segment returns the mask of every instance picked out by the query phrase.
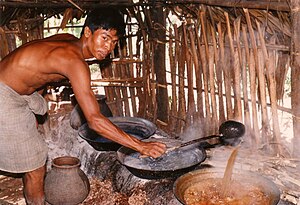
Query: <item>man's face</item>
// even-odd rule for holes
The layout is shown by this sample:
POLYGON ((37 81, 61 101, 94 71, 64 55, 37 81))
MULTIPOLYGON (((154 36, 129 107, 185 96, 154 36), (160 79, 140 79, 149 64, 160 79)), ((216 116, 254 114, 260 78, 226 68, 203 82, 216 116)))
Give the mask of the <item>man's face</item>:
POLYGON ((99 60, 102 60, 113 51, 119 39, 117 35, 117 31, 113 29, 110 30, 98 29, 90 37, 88 41, 88 44, 90 51, 95 58, 99 60))

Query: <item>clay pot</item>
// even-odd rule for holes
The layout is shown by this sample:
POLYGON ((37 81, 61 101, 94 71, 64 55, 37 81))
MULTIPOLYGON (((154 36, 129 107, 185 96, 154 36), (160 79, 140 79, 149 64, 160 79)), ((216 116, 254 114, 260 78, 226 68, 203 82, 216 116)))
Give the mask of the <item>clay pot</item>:
MULTIPOLYGON (((75 107, 74 108, 71 113, 70 118, 70 124, 72 128, 77 130, 79 127, 85 123, 86 123, 86 119, 79 105, 74 97, 73 98, 73 103, 75 107)), ((106 96, 104 95, 95 94, 100 110, 101 114, 105 116, 106 117, 111 117, 113 116, 112 112, 109 107, 106 103, 106 96)))
POLYGON ((90 190, 90 184, 88 179, 84 172, 80 168, 80 160, 75 157, 66 156, 55 158, 52 162, 52 168, 47 174, 45 180, 45 197, 47 202, 53 205, 75 205, 81 203, 87 197, 90 190))

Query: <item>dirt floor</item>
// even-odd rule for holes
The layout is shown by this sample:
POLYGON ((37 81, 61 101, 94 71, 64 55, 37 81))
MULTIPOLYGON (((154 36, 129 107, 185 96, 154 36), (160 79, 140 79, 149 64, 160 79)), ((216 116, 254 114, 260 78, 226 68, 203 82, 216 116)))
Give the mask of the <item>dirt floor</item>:
MULTIPOLYGON (((281 192, 281 200, 278 205, 299 205, 300 188, 299 179, 299 172, 293 168, 296 164, 293 160, 274 158, 260 156, 259 158, 244 151, 240 151, 240 155, 237 159, 235 166, 237 169, 241 168, 258 172, 272 180, 277 185, 281 192)), ((172 203, 151 203, 149 197, 151 190, 146 190, 137 187, 133 189, 130 195, 120 192, 114 190, 113 181, 105 179, 103 180, 92 177, 90 179, 91 189, 88 197, 80 205, 168 205, 172 203)), ((0 178, 0 205, 26 205, 22 193, 22 181, 19 175, 8 175, 4 173, 1 173, 0 178)), ((227 147, 216 149, 208 151, 208 158, 205 162, 205 164, 223 169, 226 163, 226 160, 221 160, 228 157, 232 149, 227 147)), ((180 205, 179 201, 177 204, 173 202, 172 204, 180 205)), ((161 182, 157 181, 158 185, 161 182)))

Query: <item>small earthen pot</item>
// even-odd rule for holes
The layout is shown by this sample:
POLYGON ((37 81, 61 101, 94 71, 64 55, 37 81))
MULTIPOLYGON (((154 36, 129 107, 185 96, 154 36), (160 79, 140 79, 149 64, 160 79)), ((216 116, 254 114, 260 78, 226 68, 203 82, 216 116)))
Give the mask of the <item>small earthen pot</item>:
POLYGON ((47 202, 53 205, 75 205, 80 203, 85 200, 89 193, 90 189, 90 184, 88 179, 84 172, 80 168, 80 161, 78 158, 69 156, 65 156, 56 158, 52 162, 52 168, 47 174, 45 180, 45 197, 47 202))

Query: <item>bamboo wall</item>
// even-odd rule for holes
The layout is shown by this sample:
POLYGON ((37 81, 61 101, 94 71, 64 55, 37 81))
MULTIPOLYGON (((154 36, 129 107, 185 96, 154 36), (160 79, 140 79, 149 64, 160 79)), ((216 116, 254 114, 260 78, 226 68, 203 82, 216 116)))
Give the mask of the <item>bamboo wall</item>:
MULTIPOLYGON (((254 147, 265 144, 278 152, 282 153, 281 134, 278 116, 278 102, 284 97, 284 86, 289 66, 289 48, 285 40, 290 34, 286 28, 285 39, 276 33, 276 27, 266 26, 266 21, 252 20, 255 11, 244 9, 243 14, 234 18, 225 11, 220 19, 213 22, 207 10, 199 10, 195 19, 189 19, 182 24, 168 24, 166 31, 168 39, 165 43, 168 52, 167 61, 169 69, 167 73, 168 93, 170 101, 168 122, 161 122, 156 118, 157 106, 155 95, 158 88, 157 79, 153 65, 153 48, 156 42, 143 26, 147 25, 146 21, 152 21, 146 11, 143 21, 139 13, 136 18, 141 30, 135 33, 129 29, 129 36, 136 36, 135 42, 133 37, 127 38, 127 47, 122 51, 121 60, 113 63, 110 69, 104 69, 104 76, 114 76, 114 79, 123 79, 117 86, 110 85, 106 90, 109 102, 113 108, 115 115, 130 115, 144 117, 163 124, 169 133, 180 134, 191 126, 201 127, 204 135, 214 134, 218 132, 219 125, 226 120, 234 119, 243 122, 247 128, 247 133, 254 147), (126 86, 130 88, 123 87, 122 82, 126 86)), ((272 22, 277 21, 273 16, 272 22)), ((282 28, 287 25, 281 24, 282 28)))

